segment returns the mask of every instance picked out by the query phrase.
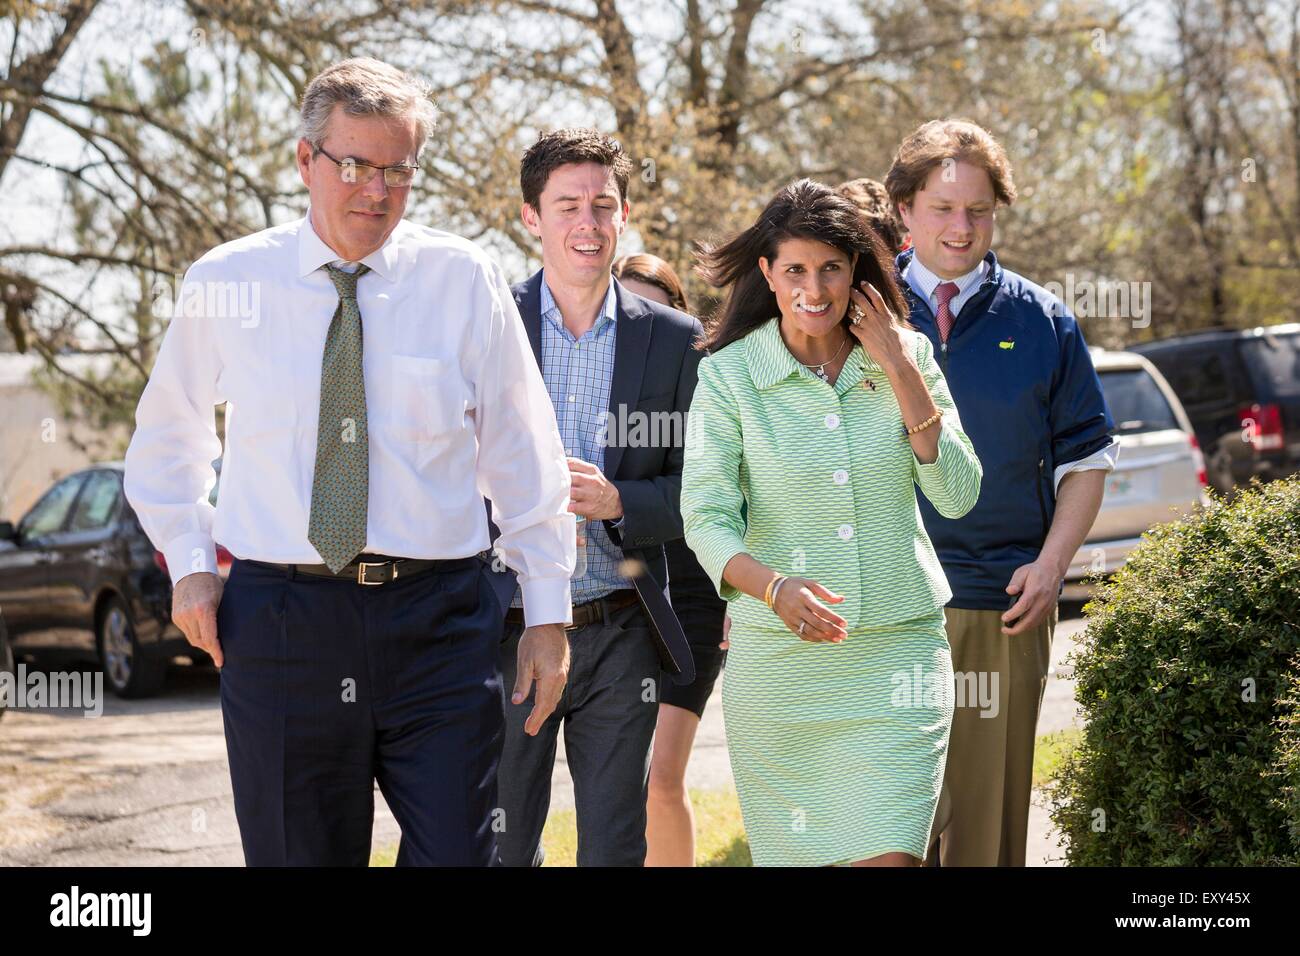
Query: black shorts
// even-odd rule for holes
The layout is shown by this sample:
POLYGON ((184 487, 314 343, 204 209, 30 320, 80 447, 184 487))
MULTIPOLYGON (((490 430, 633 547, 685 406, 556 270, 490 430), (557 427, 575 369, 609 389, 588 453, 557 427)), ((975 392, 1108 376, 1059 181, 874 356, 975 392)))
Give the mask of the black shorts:
POLYGON ((717 594, 707 576, 682 540, 667 543, 665 549, 668 563, 670 600, 691 646, 696 672, 695 681, 684 686, 663 680, 660 702, 683 708, 701 718, 725 660, 726 652, 718 646, 722 639, 722 628, 727 605, 717 594))
POLYGON ((695 680, 687 685, 678 685, 668 681, 664 681, 660 703, 677 706, 690 711, 702 718, 708 700, 711 695, 725 661, 726 651, 717 646, 722 637, 721 623, 712 631, 712 643, 701 643, 696 641, 697 632, 687 630, 694 659, 696 674, 695 680))

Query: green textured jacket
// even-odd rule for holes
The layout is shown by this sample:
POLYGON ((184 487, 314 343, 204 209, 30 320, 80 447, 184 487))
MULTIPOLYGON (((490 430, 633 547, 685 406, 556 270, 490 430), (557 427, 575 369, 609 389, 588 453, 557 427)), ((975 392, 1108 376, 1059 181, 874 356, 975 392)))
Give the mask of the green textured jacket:
POLYGON ((739 625, 784 629, 784 625, 764 604, 722 581, 722 570, 735 554, 747 553, 778 572, 813 579, 846 600, 829 606, 848 621, 849 628, 883 626, 933 613, 951 598, 951 591, 921 520, 916 485, 943 516, 959 518, 976 504, 983 469, 965 432, 927 337, 905 331, 934 403, 943 413, 937 461, 923 465, 914 456, 889 379, 856 343, 833 387, 804 368, 785 347, 776 318, 702 361, 688 421, 681 501, 685 538, 739 625))

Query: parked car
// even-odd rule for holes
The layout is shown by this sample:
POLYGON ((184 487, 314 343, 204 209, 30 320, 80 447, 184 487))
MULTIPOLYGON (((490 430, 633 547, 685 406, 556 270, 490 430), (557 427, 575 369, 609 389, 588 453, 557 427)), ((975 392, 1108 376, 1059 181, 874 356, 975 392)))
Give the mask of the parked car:
POLYGON ((1256 476, 1264 481, 1300 472, 1300 322, 1245 330, 1216 330, 1175 337, 1134 346, 1132 350, 1151 360, 1169 381, 1182 402, 1205 452, 1210 485, 1224 493, 1256 476))
MULTIPOLYGON (((0 522, 0 602, 14 655, 44 661, 97 659, 111 690, 120 697, 137 698, 156 693, 163 685, 167 664, 173 657, 184 656, 199 664, 209 659, 191 645, 170 621, 171 587, 165 563, 146 536, 122 491, 123 469, 121 462, 98 465, 72 474, 55 483, 17 523, 0 522)), ((221 573, 228 573, 231 557, 224 548, 217 548, 221 573)))
POLYGON ((1204 459, 1193 426, 1170 385, 1150 361, 1132 352, 1092 349, 1092 355, 1116 428, 1120 451, 1115 471, 1108 474, 1102 506, 1083 546, 1077 552, 1066 575, 1063 597, 1072 600, 1085 599, 1091 590, 1085 579, 1094 573, 1111 573, 1122 565, 1145 531, 1157 524, 1173 520, 1209 503, 1204 459))

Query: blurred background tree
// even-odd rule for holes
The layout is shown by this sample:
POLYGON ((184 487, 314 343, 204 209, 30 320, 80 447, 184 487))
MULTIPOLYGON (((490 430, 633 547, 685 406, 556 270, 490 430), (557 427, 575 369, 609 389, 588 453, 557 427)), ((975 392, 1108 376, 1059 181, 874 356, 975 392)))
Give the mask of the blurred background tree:
POLYGON ((1249 326, 1287 320, 1300 284, 1300 95, 1300 0, 884 0, 829 6, 796 0, 676 0, 655 8, 612 0, 247 1, 0 0, 6 18, 0 30, 0 177, 7 199, 0 223, 0 283, 6 315, 0 347, 39 355, 68 415, 102 433, 129 423, 185 269, 211 246, 302 214, 307 202, 292 161, 298 100, 314 72, 345 55, 373 55, 411 70, 431 83, 441 119, 408 208, 409 219, 468 236, 494 252, 517 279, 538 266, 537 246, 519 221, 518 158, 542 128, 590 124, 617 134, 633 158, 632 223, 624 251, 643 248, 675 264, 702 314, 716 302, 690 273, 692 244, 747 225, 777 187, 802 174, 829 182, 885 174, 898 139, 926 119, 957 114, 979 122, 1005 142, 1022 198, 1000 214, 995 248, 1006 265, 1042 283, 1076 279, 1151 283, 1151 325, 1137 329, 1127 316, 1086 320, 1088 339, 1109 346, 1211 325, 1249 326), (70 361, 87 353, 103 359, 89 366, 70 361))

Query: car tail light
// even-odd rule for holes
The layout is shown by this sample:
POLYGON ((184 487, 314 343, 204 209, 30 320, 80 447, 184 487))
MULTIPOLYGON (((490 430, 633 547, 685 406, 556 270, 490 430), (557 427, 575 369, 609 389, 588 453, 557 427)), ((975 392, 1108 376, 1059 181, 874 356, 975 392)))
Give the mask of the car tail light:
POLYGON ((154 552, 153 559, 155 564, 164 574, 168 574, 168 568, 166 559, 164 555, 161 551, 155 550, 154 552))
POLYGON ((1197 438, 1193 433, 1189 438, 1194 464, 1196 468, 1198 481, 1202 487, 1207 486, 1208 482, 1205 460, 1197 438))
POLYGON ((1262 404, 1257 403, 1239 410, 1243 440, 1251 444, 1256 452, 1279 450, 1284 447, 1284 434, 1280 407, 1274 403, 1262 404))

